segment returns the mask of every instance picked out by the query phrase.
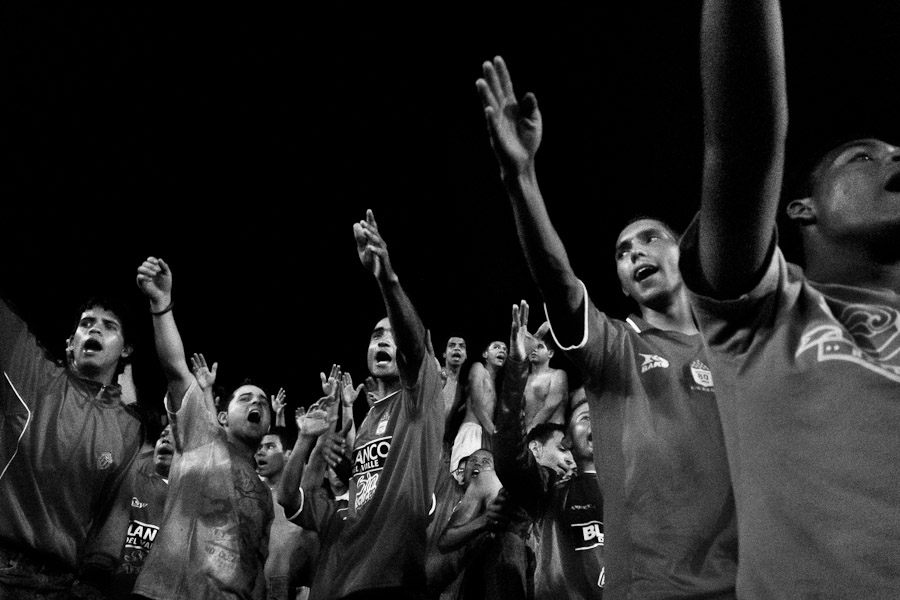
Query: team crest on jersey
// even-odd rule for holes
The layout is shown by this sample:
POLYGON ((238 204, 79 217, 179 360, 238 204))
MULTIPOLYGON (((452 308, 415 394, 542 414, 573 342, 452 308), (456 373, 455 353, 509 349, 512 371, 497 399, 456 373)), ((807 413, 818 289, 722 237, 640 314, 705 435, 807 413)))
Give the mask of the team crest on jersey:
POLYGON ((390 413, 386 413, 378 423, 376 428, 375 435, 381 435, 385 433, 389 421, 390 413))
POLYGON ((106 451, 99 454, 97 458, 97 468, 102 471, 110 468, 113 464, 113 457, 111 452, 106 451))
POLYGON ((669 363, 666 359, 654 354, 649 354, 639 353, 642 358, 643 356, 643 362, 641 366, 641 374, 655 368, 669 368, 669 363))
POLYGON ((696 385, 692 385, 691 388, 695 390, 706 391, 713 391, 713 380, 711 371, 708 366, 699 360, 695 360, 690 364, 690 369, 693 380, 696 385))
POLYGON ((131 502, 131 506, 134 508, 143 508, 147 506, 149 504, 144 502, 140 502, 138 498, 137 497, 133 497, 131 502))
POLYGON ((795 356, 799 358, 805 352, 813 352, 817 361, 839 360, 853 363, 895 382, 900 382, 900 312, 890 307, 854 304, 846 306, 836 317, 846 326, 846 330, 838 324, 830 323, 813 327, 804 333, 795 356))

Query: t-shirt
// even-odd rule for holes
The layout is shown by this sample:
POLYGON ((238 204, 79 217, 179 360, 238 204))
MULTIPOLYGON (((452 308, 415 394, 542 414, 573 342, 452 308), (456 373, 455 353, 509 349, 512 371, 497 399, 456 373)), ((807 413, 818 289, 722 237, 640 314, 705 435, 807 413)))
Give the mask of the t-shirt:
POLYGON ((123 485, 107 523, 90 542, 81 566, 83 580, 101 590, 110 598, 128 599, 147 556, 155 543, 163 516, 169 484, 155 471, 154 448, 147 448, 134 463, 129 485, 123 485), (110 549, 116 550, 112 556, 104 553, 110 549))
POLYGON ((136 583, 135 592, 151 598, 197 600, 207 598, 264 599, 265 595, 264 566, 267 558, 269 529, 273 518, 273 505, 269 489, 257 474, 252 452, 229 442, 225 429, 218 424, 212 401, 207 398, 194 380, 188 388, 178 413, 168 412, 176 447, 170 472, 170 485, 164 519, 153 548, 136 583))
MULTIPOLYGON (((900 598, 900 336, 900 298, 896 292, 810 282, 799 267, 788 263, 775 245, 761 279, 750 292, 734 300, 720 301, 697 295, 692 296, 697 321, 708 344, 728 448, 738 512, 740 544, 738 590, 742 598, 900 598)), ((695 224, 684 237, 681 266, 687 285, 694 286, 697 261, 695 224)))
MULTIPOLYGON (((399 586, 411 590, 425 590, 426 529, 434 500, 433 493, 441 458, 443 429, 443 404, 440 375, 434 356, 428 353, 423 359, 415 382, 403 381, 399 391, 375 403, 360 426, 353 449, 348 516, 342 527, 334 558, 323 565, 322 555, 316 570, 325 569, 333 583, 332 597, 339 598, 361 590, 399 586)), ((323 546, 328 542, 320 537, 323 546)))
POLYGON ((89 531, 105 518, 143 444, 143 432, 139 419, 122 404, 119 386, 102 384, 80 378, 48 358, 27 326, 4 301, 0 300, 0 497, 0 547, 10 552, 28 554, 37 562, 62 571, 74 572, 89 531))
POLYGON ((626 322, 609 318, 595 307, 584 289, 584 334, 582 340, 558 340, 552 328, 552 315, 547 315, 555 341, 582 373, 591 415, 595 463, 603 494, 606 574, 605 596, 609 598, 734 598, 737 551, 735 508, 722 430, 716 403, 716 372, 709 367, 700 336, 658 329, 633 314, 626 322))

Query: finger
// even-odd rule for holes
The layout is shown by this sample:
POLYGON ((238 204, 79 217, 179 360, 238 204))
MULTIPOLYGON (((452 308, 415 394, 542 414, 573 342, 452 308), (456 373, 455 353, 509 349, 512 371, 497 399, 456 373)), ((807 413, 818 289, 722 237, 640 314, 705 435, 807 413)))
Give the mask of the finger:
POLYGON ((356 389, 355 392, 355 397, 358 397, 364 388, 364 386, 363 384, 359 384, 356 389))
POLYGON ((514 98, 513 85, 506 65, 504 59, 500 56, 496 56, 493 63, 498 77, 500 87, 503 93, 508 97, 514 98))
POLYGON ((492 94, 497 100, 498 104, 502 104, 507 99, 503 94, 495 67, 491 61, 485 61, 482 68, 484 79, 489 87, 492 94))
POLYGON ((529 307, 528 303, 524 300, 522 300, 521 303, 520 313, 521 317, 521 321, 523 328, 527 329, 527 326, 529 314, 529 307))
POLYGON ((481 78, 476 80, 476 89, 481 99, 483 108, 491 108, 495 110, 499 108, 498 101, 492 92, 485 79, 481 78))
POLYGON ((214 377, 216 376, 218 366, 218 362, 214 362, 210 370, 211 375, 214 377))
POLYGON ((327 380, 326 376, 324 372, 320 372, 320 379, 322 387, 324 388, 327 382, 327 380))
POLYGON ((373 229, 377 231, 378 227, 374 217, 374 213, 371 209, 367 209, 366 216, 366 223, 373 229))
POLYGON ((520 104, 520 114, 528 118, 536 118, 539 111, 537 101, 535 95, 529 92, 524 95, 520 104))

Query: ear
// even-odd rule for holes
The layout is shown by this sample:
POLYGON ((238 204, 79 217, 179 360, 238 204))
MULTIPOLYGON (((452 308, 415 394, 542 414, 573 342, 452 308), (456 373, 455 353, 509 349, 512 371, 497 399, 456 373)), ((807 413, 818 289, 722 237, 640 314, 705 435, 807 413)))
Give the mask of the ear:
POLYGON ((221 411, 217 413, 217 419, 220 425, 227 428, 228 422, 228 416, 227 411, 221 411))
POLYGON ((551 349, 548 348, 548 358, 552 358, 554 356, 555 350, 551 349))
POLYGON ((791 201, 787 206, 786 211, 787 215, 790 220, 795 221, 799 224, 805 226, 816 224, 816 217, 815 208, 810 198, 804 198, 791 201))
POLYGON ((133 346, 129 344, 126 344, 123 349, 121 356, 121 358, 128 358, 133 352, 133 346))
POLYGON ((290 455, 291 455, 292 449, 287 449, 289 450, 284 450, 283 453, 285 461, 289 459, 290 455))
POLYGON ((537 458, 540 454, 540 450, 541 446, 537 440, 532 440, 529 444, 529 448, 532 453, 537 458))

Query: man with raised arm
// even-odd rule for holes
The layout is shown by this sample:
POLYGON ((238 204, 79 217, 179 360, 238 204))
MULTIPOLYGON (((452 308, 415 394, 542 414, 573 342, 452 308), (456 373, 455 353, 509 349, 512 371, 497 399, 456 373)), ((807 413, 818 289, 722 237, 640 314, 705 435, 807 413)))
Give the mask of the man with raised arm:
POLYGON ((393 268, 387 248, 371 210, 365 219, 353 225, 360 263, 374 276, 381 292, 387 314, 373 329, 368 348, 368 366, 375 383, 376 400, 358 429, 351 455, 352 468, 348 516, 342 527, 336 551, 317 564, 317 573, 322 569, 332 587, 326 598, 419 598, 425 591, 426 529, 434 500, 433 493, 441 458, 443 429, 443 402, 440 372, 427 332, 393 268))
POLYGON ((122 403, 122 390, 116 381, 133 350, 127 306, 114 299, 96 297, 87 301, 80 309, 71 335, 66 341, 66 363, 54 362, 25 323, 4 300, 0 300, 0 432, 0 598, 63 598, 68 592, 90 533, 103 525, 122 485, 127 485, 130 468, 143 443, 143 429, 137 416, 122 403))
POLYGON ((243 383, 215 404, 212 389, 216 377, 217 363, 208 368, 204 356, 195 354, 192 358, 192 369, 188 367, 181 338, 173 314, 172 271, 163 259, 148 257, 138 269, 136 283, 150 303, 157 354, 168 383, 165 403, 175 442, 175 456, 170 472, 170 483, 165 512, 156 541, 136 582, 134 594, 158 600, 181 598, 235 598, 263 600, 266 596, 264 567, 267 559, 269 531, 274 516, 270 490, 257 474, 254 453, 269 429, 271 416, 268 396, 257 386, 243 383))
POLYGON ((593 452, 603 495, 606 575, 604 594, 609 598, 733 598, 737 547, 734 508, 727 464, 711 374, 691 315, 686 292, 678 272, 678 240, 666 223, 643 217, 626 225, 615 242, 615 265, 624 293, 635 300, 640 311, 625 322, 610 318, 598 310, 572 269, 564 247, 551 222, 536 180, 535 156, 541 142, 542 120, 534 94, 527 94, 518 102, 504 61, 499 57, 483 64, 483 78, 476 81, 494 150, 511 203, 520 242, 533 279, 541 292, 555 343, 582 372, 593 431, 599 434, 593 452))
POLYGON ((897 485, 900 440, 900 147, 875 139, 854 139, 827 152, 812 173, 808 193, 788 200, 787 215, 801 227, 806 269, 787 263, 777 243, 775 228, 783 170, 787 124, 786 86, 780 8, 778 1, 714 1, 704 3, 701 48, 705 138, 703 192, 700 213, 682 241, 681 266, 715 374, 737 505, 740 541, 738 591, 742 598, 900 598, 900 489, 897 485))

